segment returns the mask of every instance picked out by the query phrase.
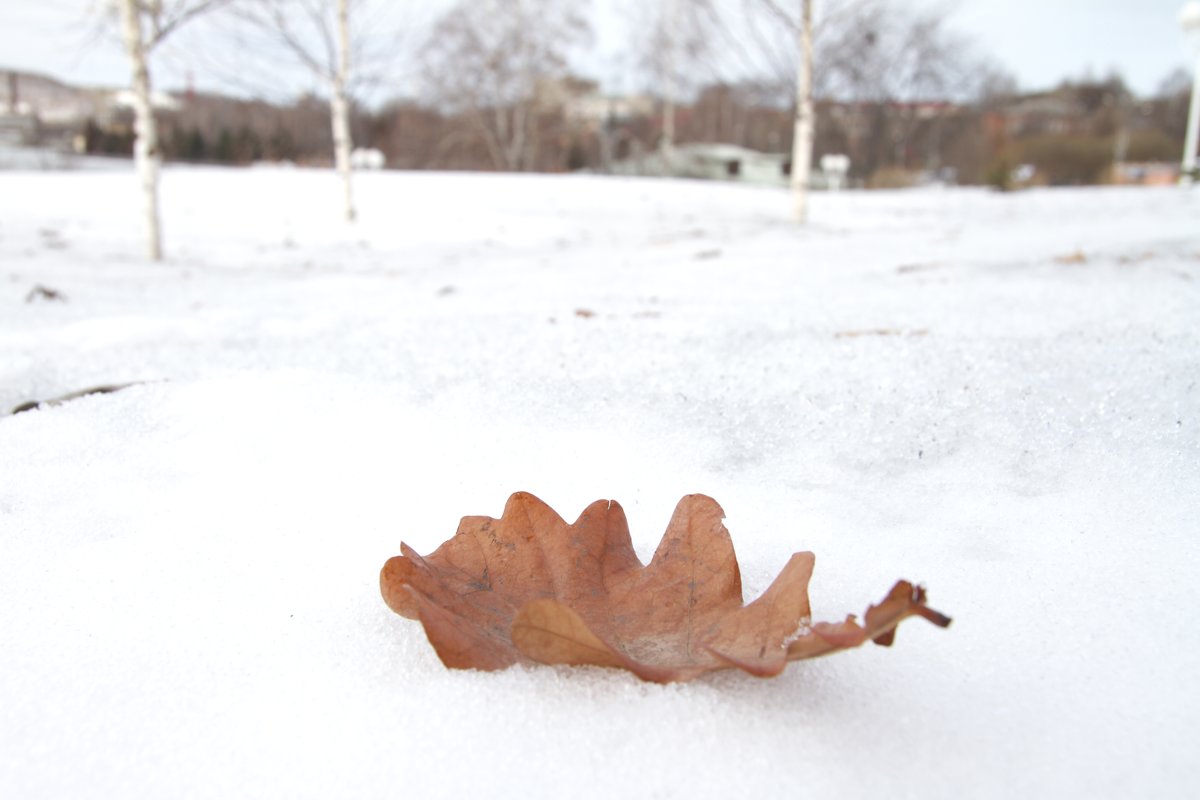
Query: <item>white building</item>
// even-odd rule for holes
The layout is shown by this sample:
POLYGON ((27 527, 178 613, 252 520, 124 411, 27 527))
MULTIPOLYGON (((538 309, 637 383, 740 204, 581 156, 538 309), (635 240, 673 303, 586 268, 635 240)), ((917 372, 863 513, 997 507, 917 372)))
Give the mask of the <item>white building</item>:
POLYGON ((787 186, 790 180, 791 161, 790 154, 766 153, 730 144, 691 144, 678 145, 667 152, 653 152, 635 156, 614 163, 610 171, 617 174, 716 180, 775 186, 787 186))

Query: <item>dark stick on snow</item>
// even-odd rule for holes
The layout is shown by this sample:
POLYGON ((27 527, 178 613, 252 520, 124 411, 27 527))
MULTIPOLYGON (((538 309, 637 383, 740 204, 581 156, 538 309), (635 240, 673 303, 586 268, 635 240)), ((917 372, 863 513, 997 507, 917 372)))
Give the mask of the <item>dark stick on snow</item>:
POLYGON ((142 382, 131 382, 122 384, 102 385, 72 392, 58 397, 45 400, 36 400, 23 403, 13 408, 11 412, 12 415, 44 407, 53 407, 83 397, 91 395, 112 393, 136 385, 142 382))
POLYGON ((43 300, 65 302, 67 298, 61 291, 38 284, 33 287, 27 295, 25 299, 25 303, 31 303, 37 300, 43 300))

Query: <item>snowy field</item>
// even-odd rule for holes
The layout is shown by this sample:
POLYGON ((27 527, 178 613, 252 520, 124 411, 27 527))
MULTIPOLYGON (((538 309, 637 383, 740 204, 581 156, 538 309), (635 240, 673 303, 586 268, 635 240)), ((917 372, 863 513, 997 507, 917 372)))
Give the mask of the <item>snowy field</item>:
POLYGON ((383 173, 358 179, 361 220, 353 229, 336 221, 336 179, 312 171, 175 169, 164 174, 165 265, 143 263, 133 175, 116 173, 0 174, 0 410, 104 383, 139 386, 0 419, 0 797, 795 797, 832 798, 1195 797, 1200 719, 1200 637, 1190 616, 1200 597, 1200 193, 1170 190, 854 193, 816 196, 809 229, 791 226, 784 192, 710 184, 585 178, 383 173), (520 668, 500 673, 450 672, 440 664, 418 624, 390 613, 378 595, 378 570, 403 539, 424 553, 452 535, 462 514, 498 515, 512 491, 531 490, 570 520, 596 498, 621 500, 645 560, 683 493, 707 492, 725 507, 749 598, 757 595, 796 549, 818 554, 811 595, 819 619, 861 612, 901 577, 926 583, 932 606, 956 618, 948 631, 910 619, 891 650, 874 646, 793 666, 773 681, 728 673, 667 687, 601 669, 520 668), (65 299, 26 298, 39 284, 65 299))

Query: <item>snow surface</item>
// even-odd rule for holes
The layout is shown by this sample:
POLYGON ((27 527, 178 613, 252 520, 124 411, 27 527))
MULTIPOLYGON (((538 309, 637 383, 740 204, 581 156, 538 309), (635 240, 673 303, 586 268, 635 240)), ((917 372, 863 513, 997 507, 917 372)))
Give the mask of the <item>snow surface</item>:
POLYGON ((168 264, 143 264, 133 175, 96 172, 0 174, 0 409, 104 383, 145 382, 130 389, 0 419, 0 797, 734 797, 1194 797, 1194 745, 1200 738, 1200 640, 1194 626, 1200 484, 1200 194, 1171 190, 853 193, 816 196, 809 229, 792 226, 784 192, 704 183, 577 178, 384 173, 359 176, 360 224, 336 222, 336 177, 302 170, 167 169, 163 194, 168 264), (956 618, 948 631, 911 619, 891 649, 872 647, 794 666, 772 681, 728 673, 665 688, 603 669, 521 668, 494 674, 445 670, 415 623, 392 614, 378 597, 377 572, 403 539, 424 553, 452 534, 462 514, 498 514, 512 491, 531 490, 571 520, 595 498, 623 503, 640 553, 648 559, 680 495, 703 491, 722 502, 742 565, 747 598, 758 595, 795 549, 817 552, 812 598, 819 619, 861 612, 901 577, 926 582, 932 605, 956 618), (66 302, 24 299, 37 284, 63 292, 66 302))

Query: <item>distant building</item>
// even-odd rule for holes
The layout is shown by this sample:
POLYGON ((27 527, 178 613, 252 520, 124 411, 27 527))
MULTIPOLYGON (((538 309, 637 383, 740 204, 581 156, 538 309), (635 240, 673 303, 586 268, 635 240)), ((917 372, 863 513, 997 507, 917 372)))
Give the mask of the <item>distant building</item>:
MULTIPOLYGON (((153 90, 150 95, 150 103, 155 110, 164 111, 178 111, 181 107, 181 103, 177 98, 167 93, 153 90)), ((113 94, 112 103, 121 108, 133 109, 136 105, 136 94, 131 89, 120 89, 113 94)))
POLYGON ((730 144, 682 144, 671 149, 669 153, 660 151, 631 157, 613 163, 610 171, 615 174, 702 179, 763 185, 784 186, 789 183, 791 171, 790 154, 766 153, 730 144))
POLYGON ((621 122, 640 117, 649 117, 654 111, 655 101, 649 95, 610 95, 593 92, 587 94, 571 97, 564 102, 564 114, 568 123, 593 131, 613 122, 621 122))
POLYGON ((1120 185, 1159 186, 1172 186, 1178 184, 1180 169, 1179 164, 1160 162, 1146 162, 1142 163, 1124 162, 1115 164, 1113 168, 1113 183, 1120 185))
POLYGON ((674 150, 674 174, 679 177, 729 181, 768 185, 787 185, 792 170, 790 154, 764 153, 731 144, 688 144, 674 150))
POLYGON ((51 126, 72 123, 95 116, 108 102, 108 92, 75 88, 44 76, 29 73, 10 71, 6 77, 6 96, 3 110, 9 114, 35 116, 43 123, 51 126))
POLYGON ((383 152, 376 148, 364 148, 360 147, 354 149, 351 154, 351 165, 353 169, 363 171, 376 171, 384 169, 386 165, 386 158, 383 152))
POLYGON ((1029 95, 1015 99, 1004 108, 1001 113, 1004 134, 1010 137, 1017 137, 1044 134, 1058 135, 1083 133, 1088 129, 1089 123, 1087 110, 1076 96, 1066 91, 1055 91, 1029 95))
POLYGON ((0 144, 21 147, 39 147, 67 152, 74 148, 76 140, 90 120, 107 125, 119 112, 113 91, 72 87, 45 76, 25 72, 9 71, 3 81, 3 93, 0 105, 0 144))
POLYGON ((13 146, 30 146, 36 143, 39 128, 37 118, 30 114, 15 113, 6 109, 0 112, 0 145, 13 146))

